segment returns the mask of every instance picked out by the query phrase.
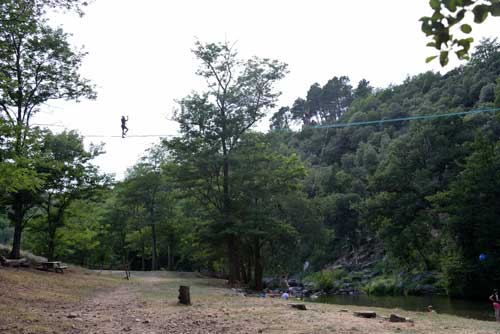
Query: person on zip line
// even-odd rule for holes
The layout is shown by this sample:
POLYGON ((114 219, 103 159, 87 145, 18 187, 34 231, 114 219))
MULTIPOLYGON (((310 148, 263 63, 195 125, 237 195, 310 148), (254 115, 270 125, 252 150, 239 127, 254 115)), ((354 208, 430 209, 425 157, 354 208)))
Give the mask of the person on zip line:
POLYGON ((128 120, 128 115, 125 119, 125 116, 122 116, 121 119, 122 138, 124 138, 128 131, 129 130, 127 126, 126 127, 126 123, 128 120))

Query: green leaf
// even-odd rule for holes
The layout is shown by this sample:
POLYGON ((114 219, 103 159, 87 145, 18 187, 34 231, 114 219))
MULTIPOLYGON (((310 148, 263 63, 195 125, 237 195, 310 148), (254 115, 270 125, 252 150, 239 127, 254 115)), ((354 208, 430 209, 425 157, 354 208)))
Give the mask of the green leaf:
POLYGON ((436 47, 436 43, 434 42, 429 42, 429 44, 428 42, 426 46, 431 47, 436 47))
POLYGON ((435 35, 434 39, 436 43, 436 48, 441 50, 442 44, 448 45, 448 43, 451 39, 451 36, 450 36, 448 31, 446 30, 442 31, 441 31, 435 35))
POLYGON ((422 32, 423 32, 428 36, 432 35, 432 27, 427 20, 422 20, 422 24, 421 28, 422 32))
POLYGON ((467 11, 463 9, 461 10, 457 13, 456 20, 457 22, 462 20, 465 16, 466 12, 467 11))
POLYGON ((439 21, 443 19, 445 17, 440 13, 442 12, 436 11, 435 11, 431 18, 432 18, 433 21, 439 21))
POLYGON ((500 3, 493 3, 490 7, 490 12, 492 16, 500 16, 500 3))
POLYGON ((477 5, 477 6, 473 8, 474 20, 475 23, 481 23, 485 21, 488 15, 489 11, 489 6, 485 5, 477 5))
POLYGON ((430 56, 426 58, 425 62, 428 63, 432 61, 438 57, 437 55, 433 55, 435 56, 430 56))
POLYGON ((467 50, 463 49, 461 50, 459 50, 455 52, 457 56, 460 60, 463 60, 467 55, 467 50))
POLYGON ((457 43, 460 47, 461 45, 463 49, 463 51, 464 49, 467 54, 470 48, 471 43, 473 42, 473 38, 465 38, 467 39, 463 39, 456 41, 456 45, 457 43))
POLYGON ((445 3, 445 7, 452 12, 455 12, 457 8, 457 4, 456 0, 447 0, 445 3))
POLYGON ((439 10, 441 5, 439 0, 430 0, 429 3, 430 7, 435 10, 439 10))
POLYGON ((471 33, 472 29, 472 27, 468 24, 465 24, 461 25, 461 31, 467 34, 471 33))
POLYGON ((447 51, 441 51, 439 58, 440 63, 442 67, 446 66, 448 64, 449 58, 448 56, 449 52, 447 51))

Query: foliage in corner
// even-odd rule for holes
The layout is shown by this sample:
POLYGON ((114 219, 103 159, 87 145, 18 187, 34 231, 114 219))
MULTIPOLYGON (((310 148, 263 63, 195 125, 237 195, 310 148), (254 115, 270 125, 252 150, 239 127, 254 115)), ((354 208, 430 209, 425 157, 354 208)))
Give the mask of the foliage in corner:
POLYGON ((439 51, 439 55, 434 55, 427 58, 426 63, 438 58, 442 67, 448 65, 450 53, 455 53, 458 59, 463 60, 469 60, 470 46, 474 40, 470 35, 473 29, 471 24, 467 23, 467 17, 473 17, 474 24, 481 24, 490 16, 500 16, 500 0, 430 0, 429 4, 433 11, 432 16, 426 16, 421 18, 422 25, 421 30, 433 40, 426 45, 439 51))

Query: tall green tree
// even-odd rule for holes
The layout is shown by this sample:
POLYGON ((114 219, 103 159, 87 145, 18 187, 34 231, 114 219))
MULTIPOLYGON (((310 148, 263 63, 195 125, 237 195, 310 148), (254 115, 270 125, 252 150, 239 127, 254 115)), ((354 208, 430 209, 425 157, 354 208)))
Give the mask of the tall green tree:
MULTIPOLYGON (((331 79, 322 87, 316 82, 310 87, 305 100, 301 98, 296 99, 290 111, 292 119, 296 121, 302 121, 303 125, 330 124, 340 119, 347 110, 352 101, 353 97, 352 87, 348 77, 344 76, 338 77, 336 76, 331 79)), ((272 118, 280 118, 279 113, 283 111, 281 109, 272 118)), ((368 82, 366 84, 368 88, 368 82)))
POLYGON ((450 294, 457 295, 480 296, 486 294, 499 283, 499 270, 497 264, 500 257, 500 226, 498 222, 500 218, 500 211, 498 204, 500 197, 500 142, 492 141, 482 135, 478 135, 475 141, 470 144, 473 153, 466 159, 464 168, 450 184, 446 189, 429 198, 435 205, 435 211, 439 214, 444 225, 444 235, 454 242, 445 244, 442 257, 443 271, 446 278, 446 286, 450 294), (484 262, 479 261, 479 254, 488 254, 484 262))
MULTIPOLYGON (((42 104, 50 100, 60 99, 77 100, 82 97, 95 98, 95 93, 90 83, 79 75, 78 71, 85 53, 71 47, 68 41, 68 36, 59 28, 55 29, 49 26, 45 15, 48 8, 63 8, 80 10, 84 2, 67 0, 41 1, 28 0, 24 1, 2 0, 0 4, 0 15, 3 19, 0 34, 0 103, 1 117, 13 127, 14 131, 12 143, 15 156, 16 168, 24 168, 21 157, 27 155, 26 139, 30 130, 30 122, 34 114, 39 111, 42 104)), ((10 194, 13 213, 12 223, 15 228, 13 245, 11 256, 15 258, 19 257, 21 238, 24 221, 25 207, 30 204, 25 202, 28 197, 21 189, 10 194)))
MULTIPOLYGON (((240 280, 240 262, 238 236, 234 229, 235 221, 232 205, 231 182, 231 153, 239 145, 242 135, 264 116, 267 109, 272 108, 279 94, 274 89, 274 84, 286 74, 286 65, 276 60, 254 58, 244 61, 239 60, 233 47, 227 43, 205 43, 197 42, 193 52, 202 65, 196 73, 207 81, 207 91, 200 93, 193 93, 180 101, 180 109, 175 118, 180 124, 181 138, 170 141, 169 146, 177 162, 189 166, 186 170, 207 178, 203 181, 205 197, 218 213, 217 224, 220 237, 226 244, 230 278, 231 283, 240 280)), ((192 174, 187 178, 193 178, 192 174)))
POLYGON ((149 150, 147 155, 137 164, 130 170, 125 182, 127 186, 127 191, 129 195, 133 196, 132 200, 143 210, 145 225, 151 230, 147 233, 151 236, 151 252, 152 270, 158 270, 158 225, 169 218, 172 204, 171 201, 172 188, 167 175, 163 173, 162 165, 165 160, 165 150, 158 146, 149 150))
POLYGON ((241 265, 242 276, 249 282, 252 278, 253 285, 257 290, 261 290, 264 270, 263 249, 271 243, 284 239, 293 240, 296 233, 292 223, 287 219, 283 211, 284 203, 288 194, 299 190, 306 171, 297 154, 283 155, 273 150, 268 140, 262 135, 250 133, 243 138, 240 146, 236 149, 233 158, 233 206, 235 210, 237 222, 235 227, 239 232, 243 250, 247 251, 248 255, 241 265))
POLYGON ((93 147, 88 151, 84 148, 83 139, 75 132, 64 132, 55 135, 49 132, 45 135, 44 143, 41 149, 44 158, 41 162, 38 171, 43 177, 43 185, 41 189, 40 205, 44 208, 46 216, 46 223, 45 230, 47 238, 47 246, 45 254, 49 260, 54 258, 56 243, 56 234, 59 229, 64 226, 66 212, 72 203, 80 199, 90 200, 98 196, 99 192, 110 185, 110 179, 106 174, 101 174, 96 166, 92 164, 92 160, 102 153, 101 146, 93 147))

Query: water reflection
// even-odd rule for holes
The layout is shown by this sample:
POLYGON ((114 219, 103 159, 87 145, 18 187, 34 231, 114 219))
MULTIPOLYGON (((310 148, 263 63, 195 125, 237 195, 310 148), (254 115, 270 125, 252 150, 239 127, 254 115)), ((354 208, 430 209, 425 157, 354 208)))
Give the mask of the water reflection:
POLYGON ((491 304, 487 301, 482 301, 451 299, 446 297, 436 296, 379 296, 357 295, 337 295, 335 296, 320 297, 312 301, 316 302, 345 305, 352 305, 372 307, 395 308, 411 311, 426 312, 429 305, 433 306, 437 313, 441 313, 482 320, 494 320, 494 314, 491 304))

